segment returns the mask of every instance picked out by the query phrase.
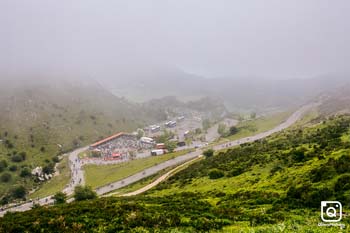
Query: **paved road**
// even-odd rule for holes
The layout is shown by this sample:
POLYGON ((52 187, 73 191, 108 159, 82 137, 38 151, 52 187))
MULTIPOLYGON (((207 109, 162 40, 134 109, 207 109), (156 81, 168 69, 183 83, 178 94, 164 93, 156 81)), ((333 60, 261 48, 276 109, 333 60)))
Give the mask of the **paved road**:
POLYGON ((87 150, 88 149, 88 145, 87 147, 80 148, 73 151, 68 155, 69 157, 69 164, 71 171, 71 180, 67 187, 62 191, 64 192, 68 195, 72 194, 74 190, 74 187, 78 185, 85 185, 84 172, 82 168, 82 164, 78 156, 79 154, 80 153, 87 150))
MULTIPOLYGON (((124 187, 156 173, 166 168, 180 164, 195 158, 202 154, 202 149, 198 149, 195 151, 175 158, 146 169, 143 171, 135 174, 124 179, 96 189, 96 192, 100 195, 105 194, 117 189, 124 187)), ((240 139, 224 143, 213 147, 214 150, 218 150, 239 145, 244 143, 251 142, 264 138, 289 127, 301 118, 304 113, 318 104, 312 103, 314 104, 309 104, 302 107, 291 115, 288 119, 273 129, 253 136, 240 139)), ((83 147, 74 151, 69 154, 69 160, 71 164, 71 168, 73 168, 71 185, 64 190, 66 193, 71 194, 76 184, 84 184, 84 177, 78 157, 79 153, 87 149, 87 147, 83 147), (75 169, 79 170, 75 173, 73 172, 75 169)), ((0 212, 0 216, 2 216, 8 211, 24 211, 29 210, 33 205, 32 201, 28 203, 25 203, 19 206, 10 208, 0 212)), ((38 204, 43 205, 50 204, 53 202, 50 195, 49 197, 43 198, 37 201, 38 204)))

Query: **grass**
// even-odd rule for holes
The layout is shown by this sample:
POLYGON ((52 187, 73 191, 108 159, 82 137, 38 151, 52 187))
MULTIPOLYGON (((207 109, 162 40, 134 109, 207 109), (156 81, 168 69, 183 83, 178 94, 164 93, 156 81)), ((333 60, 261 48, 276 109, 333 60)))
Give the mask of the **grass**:
POLYGON ((307 111, 304 115, 295 125, 296 126, 306 126, 313 123, 311 122, 316 119, 320 116, 320 114, 317 108, 312 108, 311 110, 307 111))
POLYGON ((133 160, 128 162, 110 165, 88 165, 84 166, 85 180, 87 185, 92 186, 90 187, 95 188, 109 184, 109 183, 117 181, 132 175, 141 171, 145 169, 166 161, 178 156, 180 156, 188 153, 192 150, 185 150, 158 156, 152 156, 145 158, 133 160))
POLYGON ((55 194, 56 193, 63 190, 66 184, 68 184, 70 180, 70 171, 68 161, 68 156, 65 156, 61 161, 57 167, 60 173, 59 175, 54 177, 50 180, 42 185, 38 190, 28 196, 31 198, 40 198, 55 194))
POLYGON ((220 143, 227 141, 236 140, 242 138, 248 137, 256 134, 270 130, 277 126, 286 120, 293 112, 294 111, 288 111, 286 112, 276 113, 271 115, 258 118, 254 120, 245 121, 241 122, 236 126, 239 130, 239 132, 233 135, 223 138, 219 139, 215 144, 220 143))
POLYGON ((137 182, 131 184, 127 186, 112 192, 108 195, 117 196, 128 193, 133 192, 142 188, 150 184, 165 174, 170 171, 172 171, 170 175, 169 175, 167 179, 171 176, 172 176, 184 169, 185 169, 192 164, 197 162, 201 160, 197 158, 198 159, 193 160, 187 164, 183 166, 183 164, 166 168, 159 172, 151 176, 145 178, 137 182))

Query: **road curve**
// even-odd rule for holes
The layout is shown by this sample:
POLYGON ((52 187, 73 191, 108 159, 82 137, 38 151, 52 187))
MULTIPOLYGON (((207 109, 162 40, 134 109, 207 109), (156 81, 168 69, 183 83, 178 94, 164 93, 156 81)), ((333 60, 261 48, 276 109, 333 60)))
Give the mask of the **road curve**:
MULTIPOLYGON (((102 195, 112 191, 129 185, 142 179, 157 173, 166 168, 180 164, 193 159, 201 155, 203 151, 198 149, 193 152, 175 158, 146 169, 133 175, 116 182, 114 182, 108 185, 97 188, 96 191, 98 195, 102 195)), ((213 147, 214 150, 219 150, 258 140, 269 136, 277 132, 279 132, 289 127, 299 120, 303 115, 306 112, 310 109, 318 105, 317 103, 312 103, 302 107, 292 114, 289 118, 279 125, 272 129, 256 135, 224 143, 213 147)), ((78 156, 79 153, 87 149, 87 147, 83 148, 80 148, 70 153, 69 158, 72 174, 71 185, 63 190, 70 195, 77 184, 84 184, 84 176, 80 164, 78 156), (74 175, 74 168, 79 169, 74 175)), ((33 202, 28 202, 18 206, 9 208, 2 211, 0 211, 0 216, 2 216, 9 211, 25 211, 31 209, 33 206, 33 202)), ((52 196, 49 196, 36 201, 35 203, 41 205, 53 204, 52 196)))

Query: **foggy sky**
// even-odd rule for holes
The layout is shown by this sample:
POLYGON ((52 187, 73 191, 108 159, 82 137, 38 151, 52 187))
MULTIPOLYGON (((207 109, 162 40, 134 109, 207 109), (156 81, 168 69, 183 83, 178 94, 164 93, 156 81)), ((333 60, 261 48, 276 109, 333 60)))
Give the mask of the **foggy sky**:
POLYGON ((40 72, 74 72, 95 75, 115 75, 122 78, 123 72, 138 72, 155 67, 176 67, 186 71, 210 77, 223 76, 248 75, 262 76, 275 78, 306 77, 335 72, 348 72, 350 56, 350 2, 346 0, 292 0, 288 1, 274 0, 216 0, 157 0, 128 1, 109 0, 102 1, 74 0, 0 0, 0 72, 17 72, 25 74, 40 72))

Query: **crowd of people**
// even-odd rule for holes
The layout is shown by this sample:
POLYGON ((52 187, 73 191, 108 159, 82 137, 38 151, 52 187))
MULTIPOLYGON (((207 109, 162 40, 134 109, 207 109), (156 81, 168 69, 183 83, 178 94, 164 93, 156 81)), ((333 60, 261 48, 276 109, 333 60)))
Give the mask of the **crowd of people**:
POLYGON ((133 135, 129 135, 125 134, 118 137, 110 141, 100 145, 93 150, 98 152, 102 158, 107 159, 121 159, 129 156, 133 154, 137 153, 146 149, 151 149, 154 145, 152 144, 143 142, 137 139, 137 137, 133 135))

